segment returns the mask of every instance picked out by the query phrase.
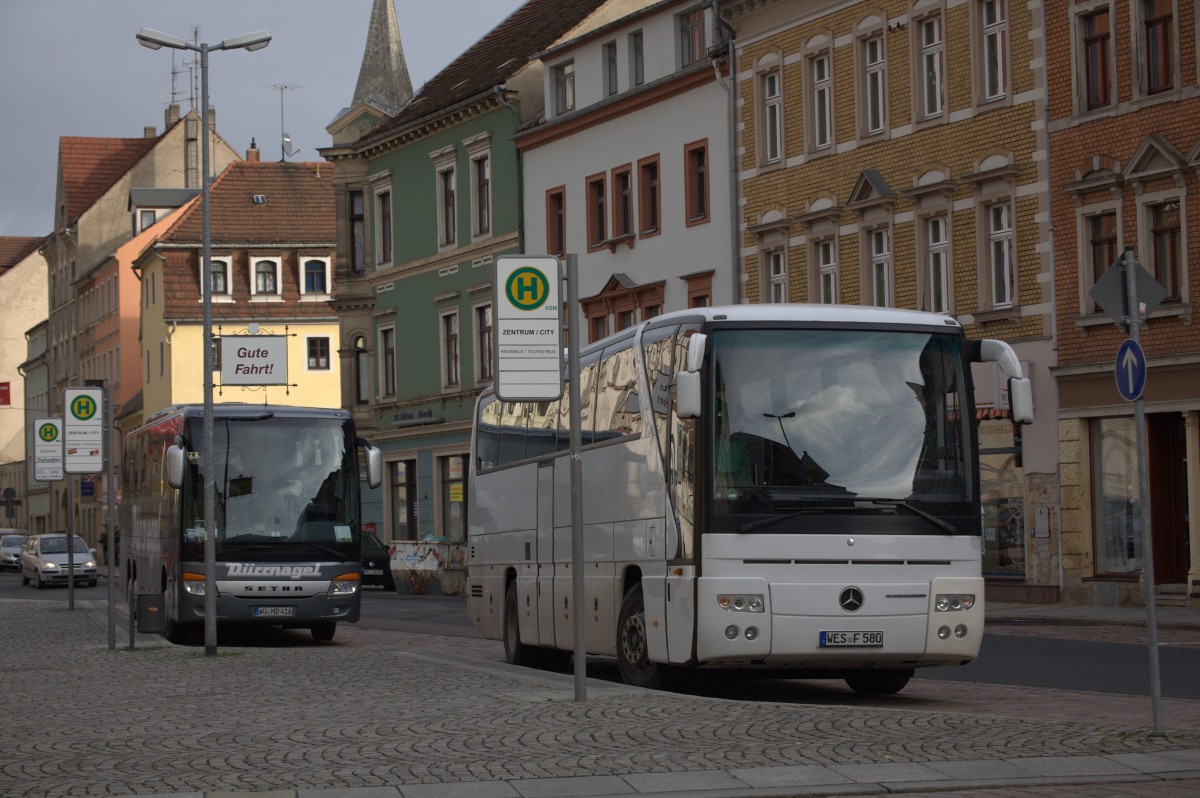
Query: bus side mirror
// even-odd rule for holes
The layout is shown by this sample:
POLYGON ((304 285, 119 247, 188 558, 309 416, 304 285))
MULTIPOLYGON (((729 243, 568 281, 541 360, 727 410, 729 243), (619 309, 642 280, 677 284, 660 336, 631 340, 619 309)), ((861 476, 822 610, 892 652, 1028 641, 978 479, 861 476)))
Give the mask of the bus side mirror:
POLYGON ((367 445, 365 451, 366 455, 367 477, 368 487, 375 488, 379 487, 382 481, 382 455, 380 449, 371 445, 367 445))
POLYGON ((172 445, 166 449, 166 476, 168 484, 173 488, 178 489, 183 486, 184 475, 185 453, 183 448, 177 445, 172 445))
POLYGON ((676 375, 677 391, 677 415, 682 419, 699 418, 701 409, 701 388, 700 373, 696 371, 681 371, 676 375))
POLYGON ((1012 421, 1017 424, 1031 424, 1034 419, 1031 386, 1029 378, 1014 378, 1009 380, 1009 400, 1012 417, 1012 421))

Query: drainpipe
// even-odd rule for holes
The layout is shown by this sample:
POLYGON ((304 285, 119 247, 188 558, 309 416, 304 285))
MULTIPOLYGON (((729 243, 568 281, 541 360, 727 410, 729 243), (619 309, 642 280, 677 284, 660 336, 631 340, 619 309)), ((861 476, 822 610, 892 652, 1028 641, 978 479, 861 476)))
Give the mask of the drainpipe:
POLYGON ((734 44, 735 32, 731 26, 720 17, 719 0, 711 0, 711 7, 717 31, 728 35, 718 37, 717 46, 724 44, 727 50, 730 73, 728 82, 722 80, 715 58, 713 65, 717 80, 728 93, 728 142, 730 210, 730 249, 732 280, 731 304, 741 304, 740 231, 738 201, 738 179, 736 121, 737 116, 736 100, 737 58, 734 44))
MULTIPOLYGON (((1055 354, 1056 363, 1059 342, 1057 336, 1057 304, 1056 293, 1053 202, 1053 190, 1050 148, 1050 119, 1048 77, 1048 52, 1045 3, 1040 8, 1042 34, 1043 114, 1043 132, 1046 156, 1044 160, 1046 181, 1047 225, 1050 289, 1052 350, 1055 354)), ((1058 523, 1057 532, 1058 574, 1059 600, 1062 603, 1065 590, 1065 568, 1063 560, 1062 497, 1061 468, 1056 468, 1056 482, 1057 502, 1056 515, 1058 523)), ((1055 419, 1055 428, 1057 431, 1057 419, 1055 419)), ((1057 450, 1055 457, 1057 462, 1058 456, 1057 450)))
MULTIPOLYGON (((523 186, 523 169, 521 151, 514 143, 516 166, 517 194, 518 194, 517 209, 518 252, 524 253, 524 217, 523 186)), ((514 117, 514 135, 520 131, 521 123, 519 109, 506 100, 506 87, 504 83, 493 87, 498 101, 512 112, 514 117)))

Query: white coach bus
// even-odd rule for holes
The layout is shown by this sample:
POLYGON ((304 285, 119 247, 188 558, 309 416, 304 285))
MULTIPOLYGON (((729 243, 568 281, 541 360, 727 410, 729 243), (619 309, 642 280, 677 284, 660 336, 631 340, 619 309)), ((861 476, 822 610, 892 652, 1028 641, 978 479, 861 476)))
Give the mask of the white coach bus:
MULTIPOLYGON (((626 682, 656 687, 673 666, 774 669, 805 678, 841 678, 859 693, 892 693, 904 688, 916 667, 966 664, 978 655, 984 624, 978 449, 970 362, 995 361, 1007 380, 1014 422, 1032 421, 1030 389, 1013 350, 1002 341, 969 341, 957 321, 944 315, 856 306, 763 304, 696 309, 661 315, 580 350, 580 367, 586 651, 616 657, 626 682)), ((505 402, 485 390, 476 406, 468 496, 468 609, 472 620, 486 638, 502 639, 509 663, 534 665, 568 658, 574 647, 571 566, 569 401, 505 402)))

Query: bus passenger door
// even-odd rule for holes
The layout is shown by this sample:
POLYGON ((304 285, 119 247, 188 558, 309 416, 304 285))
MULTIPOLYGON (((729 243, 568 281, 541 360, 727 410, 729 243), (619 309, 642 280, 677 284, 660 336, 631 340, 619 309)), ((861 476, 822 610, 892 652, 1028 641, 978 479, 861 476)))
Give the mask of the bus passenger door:
POLYGON ((537 475, 537 522, 535 559, 537 584, 535 592, 536 614, 539 644, 552 647, 555 643, 554 628, 554 536, 553 532, 554 484, 554 461, 539 463, 537 475))

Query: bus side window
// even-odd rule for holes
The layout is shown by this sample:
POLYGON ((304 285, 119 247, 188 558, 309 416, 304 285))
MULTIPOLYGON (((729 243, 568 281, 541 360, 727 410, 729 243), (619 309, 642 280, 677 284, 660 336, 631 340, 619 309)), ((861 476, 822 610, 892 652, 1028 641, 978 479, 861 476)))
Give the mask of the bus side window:
POLYGON ((538 458, 553 454, 557 449, 558 407, 559 401, 531 402, 529 408, 532 412, 528 420, 526 447, 526 456, 530 458, 538 458))
POLYGON ((595 436, 597 441, 640 433, 641 425, 640 399, 637 389, 636 361, 631 339, 606 350, 602 363, 597 391, 595 436))
POLYGON ((475 454, 477 471, 485 471, 498 465, 498 456, 499 442, 498 438, 501 404, 493 395, 482 402, 479 409, 479 418, 476 431, 476 449, 475 454))
POLYGON ((670 393, 671 377, 673 373, 671 356, 674 337, 677 327, 665 327, 649 331, 643 335, 643 356, 645 360, 650 389, 650 406, 654 415, 655 430, 658 437, 661 452, 667 453, 667 438, 670 407, 670 393))
MULTIPOLYGON (((587 446, 594 441, 593 425, 595 405, 595 377, 598 371, 599 361, 599 352, 582 357, 580 369, 580 423, 581 447, 587 446)), ((568 390, 561 401, 561 411, 559 416, 558 447, 559 451, 567 451, 570 447, 570 403, 568 390)))
POLYGON ((526 431, 527 417, 524 411, 525 403, 517 402, 503 402, 503 409, 501 413, 499 431, 499 448, 498 463, 502 465, 525 459, 526 455, 526 431))

